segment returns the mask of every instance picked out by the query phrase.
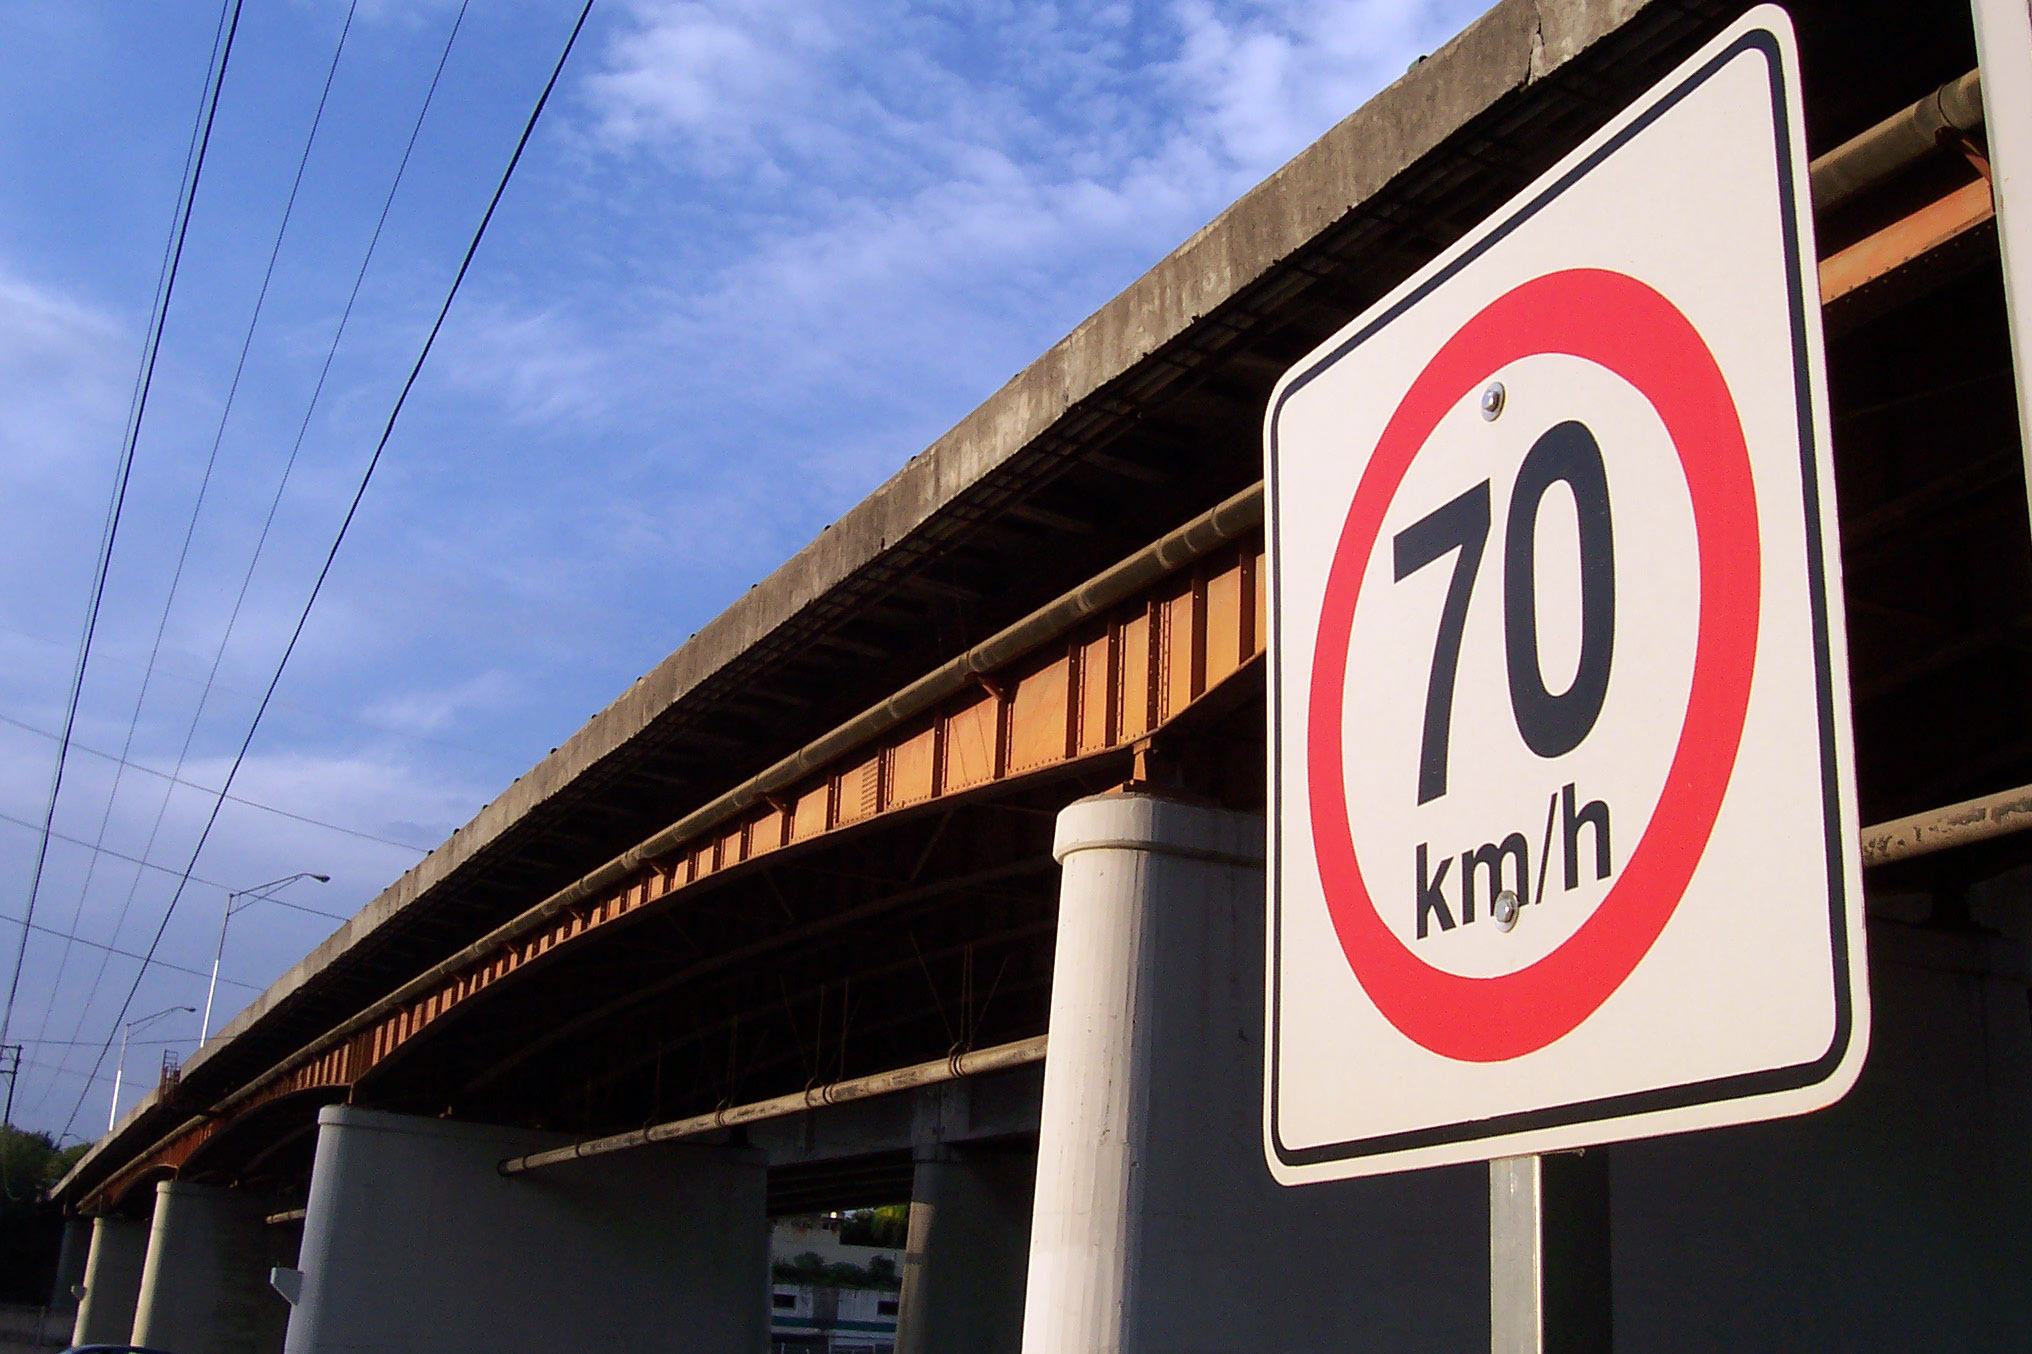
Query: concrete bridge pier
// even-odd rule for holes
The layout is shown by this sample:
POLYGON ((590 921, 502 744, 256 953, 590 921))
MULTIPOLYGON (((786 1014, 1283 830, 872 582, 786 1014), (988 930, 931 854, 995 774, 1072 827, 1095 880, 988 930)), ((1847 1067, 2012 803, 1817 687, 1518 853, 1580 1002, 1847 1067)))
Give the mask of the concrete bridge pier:
POLYGON ((1265 827, 1262 819, 1146 794, 1114 793, 1078 801, 1059 814, 1054 852, 1063 866, 1022 1349, 1025 1354, 1324 1353, 1350 1347, 1448 1352, 1488 1347, 1486 1174, 1481 1167, 1430 1170, 1399 1177, 1284 1189, 1270 1177, 1261 1147, 1265 827))
POLYGON ((336 1106, 322 1110, 302 1243, 296 1304, 288 1323, 287 1354, 404 1354, 423 1349, 487 1349, 492 1354, 544 1354, 579 1348, 656 1349, 681 1354, 761 1354, 768 1346, 768 1262, 764 1156, 748 1149, 685 1147, 622 1153, 504 1179, 496 1168, 501 1159, 561 1145, 558 1135, 336 1106))
POLYGON ((92 1227, 92 1218, 73 1214, 65 1217, 57 1268, 48 1303, 49 1324, 55 1328, 59 1322, 75 1323, 78 1301, 77 1289, 82 1288, 89 1251, 92 1227))
POLYGON ((1036 1156, 1028 1148, 989 1144, 938 1146, 920 1151, 916 1157, 898 1322, 897 1354, 1016 1354, 1020 1347, 1036 1156))
MULTIPOLYGON (((1873 1028, 1869 1058, 1856 1088, 1837 1106, 1803 1117, 1620 1144, 1612 1148, 1616 1350, 1623 1354, 1756 1349, 2021 1351, 2032 1347, 2032 1312, 2023 1298, 2032 1252, 2032 1025, 2028 1025, 2026 952, 2016 939, 1871 921, 1869 938, 1873 1028)), ((2021 887, 2009 902, 2019 921, 2032 916, 2032 898, 2021 887)))
POLYGON ((109 1214, 90 1219, 91 1232, 82 1282, 85 1291, 79 1301, 73 1332, 73 1343, 81 1345, 100 1343, 127 1343, 133 1330, 143 1268, 151 1230, 147 1222, 109 1214))
POLYGON ((265 1221, 269 1205, 265 1197, 222 1186, 171 1180, 158 1185, 130 1338, 137 1344, 192 1354, 273 1354, 281 1349, 287 1306, 268 1284, 274 1258, 265 1221))

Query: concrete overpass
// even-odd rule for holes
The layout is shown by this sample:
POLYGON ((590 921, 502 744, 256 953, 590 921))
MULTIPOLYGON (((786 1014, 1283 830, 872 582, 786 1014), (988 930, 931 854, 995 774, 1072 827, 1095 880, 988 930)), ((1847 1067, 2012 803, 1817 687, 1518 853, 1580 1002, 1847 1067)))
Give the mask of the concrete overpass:
MULTIPOLYGON (((88 1153, 59 1191, 92 1232, 78 1335, 225 1351, 346 1349, 760 1348, 768 1215, 913 1200, 902 1347, 927 1351, 1487 1348, 1487 1178, 1478 1168, 1280 1191, 1259 1151, 1264 703, 1260 428, 1267 392, 1284 369, 1542 171, 1744 8, 1679 0, 1506 0, 1187 241, 621 696, 275 984, 88 1153), (271 1265, 300 1274, 294 1311, 269 1288, 271 1265)), ((1797 4, 1822 252, 1863 805, 1878 1032, 1861 1088, 1811 1119, 1617 1146, 1613 1161, 1615 1336, 1627 1348, 2025 1348, 2032 1065, 2024 949, 2032 734, 2026 711, 2032 558, 1989 191, 1966 96, 1935 96, 1976 65, 1962 4, 1797 4), (1939 119, 1917 139, 1865 132, 1929 98, 1939 119)))

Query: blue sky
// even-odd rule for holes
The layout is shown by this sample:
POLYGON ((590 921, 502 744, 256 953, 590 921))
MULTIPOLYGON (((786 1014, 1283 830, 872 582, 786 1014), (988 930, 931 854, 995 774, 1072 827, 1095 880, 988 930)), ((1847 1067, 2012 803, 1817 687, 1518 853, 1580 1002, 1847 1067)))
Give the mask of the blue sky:
MULTIPOLYGON (((596 10, 417 387, 233 791, 158 953, 189 971, 209 967, 224 893, 304 869, 333 875, 283 896, 335 914, 354 911, 708 619, 1219 210, 1469 21, 1479 0, 1181 0, 1061 7, 978 0, 603 0, 596 10)), ((458 5, 359 0, 230 411, 233 371, 348 5, 344 0, 256 0, 243 14, 162 347, 58 814, 51 848, 35 922, 100 945, 145 948, 241 740, 393 400, 578 5, 550 0, 472 0, 319 400, 310 394, 458 5), (229 638, 226 625, 277 486, 278 514, 229 638), (194 527, 193 506, 215 441, 218 460, 194 527), (188 529, 190 554, 172 599, 169 584, 188 529)), ((104 514, 218 7, 76 1, 0 10, 0 679, 0 917, 20 918, 41 821, 104 514)), ((138 967, 131 959, 32 934, 10 1039, 29 1042, 14 1117, 26 1126, 93 1136, 105 1125, 112 1065, 84 1080, 138 967)), ((261 903, 234 917, 215 1026, 332 929, 329 919, 261 903)), ((126 1102, 152 1080, 163 1043, 188 1052, 198 1017, 174 1013, 135 1035, 126 1102)), ((129 1017, 204 1001, 204 978, 163 965, 144 976, 129 1017)), ((4 973, 21 931, 0 921, 4 973)))

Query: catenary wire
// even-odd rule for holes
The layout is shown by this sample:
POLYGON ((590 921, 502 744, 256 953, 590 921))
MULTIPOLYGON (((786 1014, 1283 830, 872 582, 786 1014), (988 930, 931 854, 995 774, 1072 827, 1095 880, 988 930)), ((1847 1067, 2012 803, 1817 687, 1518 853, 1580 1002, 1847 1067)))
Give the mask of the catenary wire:
MULTIPOLYGON (((222 405, 163 603, 94 842, 95 847, 104 843, 173 609, 222 448, 225 435, 269 291, 359 2, 354 0, 346 14, 289 189, 222 405)), ((100 857, 95 851, 88 861, 36 1037, 44 1036, 73 953, 73 943, 100 857)), ((142 855, 146 858, 165 819, 176 787, 167 785, 142 855)), ((204 705, 201 699, 170 780, 180 777, 204 705)), ((140 879, 138 872, 113 928, 112 939, 117 940, 140 879)))
MULTIPOLYGON (((96 847, 78 838, 56 832, 55 840, 78 846, 91 852, 162 873, 183 876, 183 870, 103 847, 96 847)), ((259 895, 264 899, 289 909, 342 922, 351 920, 350 916, 323 910, 269 895, 259 895)), ((189 875, 190 881, 230 893, 244 892, 218 881, 194 875, 189 875)), ((37 825, 30 821, 0 812, 0 822, 35 831, 37 825)), ((107 948, 79 937, 78 942, 96 949, 107 948)), ((37 926, 37 930, 52 934, 63 934, 51 928, 37 926)), ((0 915, 0 920, 14 921, 19 925, 20 919, 0 915)))
MULTIPOLYGON (((282 808, 276 805, 238 795, 227 797, 233 803, 363 840, 419 853, 427 853, 430 848, 364 831, 282 808)), ((209 794, 217 794, 216 788, 176 776, 162 770, 73 740, 71 752, 117 763, 127 769, 149 777, 170 781, 173 785, 209 794)), ((44 739, 55 741, 59 735, 25 721, 0 713, 0 722, 44 739)))
MULTIPOLYGON (((48 830, 53 825, 68 750, 105 590, 108 572, 132 470, 133 458, 160 349, 166 317, 191 219, 191 212, 217 112, 243 0, 233 0, 232 16, 222 45, 206 106, 203 130, 185 187, 175 245, 143 361, 143 374, 119 462, 116 486, 95 571, 92 595, 68 699, 64 730, 52 776, 43 836, 39 845, 23 922, 32 921, 48 851, 48 830)), ((0 1008, 0 1046, 6 1043, 22 976, 29 932, 25 924, 14 962, 4 1008, 0 1008)))
MULTIPOLYGON (((209 979, 209 970, 198 969, 158 958, 147 960, 149 967, 209 979)), ((17 1043, 69 1047, 91 1047, 99 1044, 97 1040, 74 1040, 29 1039, 17 1043)), ((80 937, 76 943, 93 949, 106 950, 122 957, 139 960, 145 957, 137 952, 111 947, 80 937)), ((228 978, 221 974, 218 982, 255 991, 261 990, 259 984, 228 978)), ((62 934, 51 928, 37 924, 26 928, 41 934, 56 936, 62 934)), ((24 924, 17 918, 0 916, 0 924, 19 926, 24 924)))
MULTIPOLYGON (((313 389, 242 579, 222 637, 200 691, 197 709, 200 716, 215 686, 224 655, 240 615, 291 474, 296 463, 395 198, 399 190, 468 7, 463 0, 452 23, 368 243, 326 353, 313 389)), ((111 957, 103 954, 84 1002, 80 1006, 70 1034, 73 1040, 82 1032, 111 957)), ((121 909, 113 939, 118 940, 118 926, 123 925, 141 881, 138 871, 121 909)), ((179 755, 179 767, 186 755, 198 724, 195 715, 179 755)), ((261 707, 264 712, 273 693, 272 685, 261 707)), ((145 855, 156 837, 152 830, 145 855)))
MULTIPOLYGON (((252 721, 184 872, 186 878, 194 867, 259 726, 261 717, 282 677, 389 441, 408 397, 416 383, 510 182, 590 13, 594 0, 586 1, 531 112, 446 293, 443 303, 399 392, 349 506, 252 721)), ((184 888, 181 881, 167 906, 146 954, 152 957, 168 927, 184 888)), ((126 1017, 145 973, 145 967, 136 976, 113 1024, 115 1032, 126 1017)), ((109 1033, 91 1070, 95 1075, 113 1041, 109 1033)), ((82 1093, 63 1127, 68 1132, 82 1108, 84 1097, 82 1093)))

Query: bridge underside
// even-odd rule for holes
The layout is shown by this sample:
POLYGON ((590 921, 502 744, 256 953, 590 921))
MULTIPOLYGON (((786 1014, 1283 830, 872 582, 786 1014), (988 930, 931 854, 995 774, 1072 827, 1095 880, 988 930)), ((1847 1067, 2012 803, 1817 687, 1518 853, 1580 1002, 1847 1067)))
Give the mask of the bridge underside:
MULTIPOLYGON (((1074 800, 1127 785, 1227 813, 1260 813, 1265 798, 1262 534, 1246 514, 1267 390, 1285 367, 1436 251, 1740 6, 1649 6, 1590 54, 1484 112, 1246 292, 1069 414, 1052 439, 883 566, 828 601, 825 639, 734 678, 642 737, 627 774, 498 855, 379 951, 333 964, 333 978, 194 1067, 178 1099, 155 1106, 76 1181, 73 1204, 141 1213, 163 1179, 250 1191, 284 1214, 306 1205, 322 1112, 336 1106, 585 1138, 642 1128, 1048 1035, 1065 940, 1054 824, 1074 800), (1108 566, 1240 499, 1244 506, 1093 605, 1054 614, 1050 599, 1109 577, 1108 566), (856 718, 976 652, 983 660, 883 720, 856 718), (1021 645, 997 649, 990 638, 1050 613, 1021 645)), ((1977 163, 1951 149, 1818 218, 1862 819, 1877 824, 2032 782, 2032 550, 1995 231, 1977 163)), ((2013 1107, 2028 1098, 2022 942, 2032 938, 2032 833, 1874 866, 1867 875, 1873 963, 1886 976, 1878 1047, 1852 1115, 1801 1133, 1627 1148, 1631 1207, 1698 1213, 1702 1171, 1719 1199, 1796 1190, 1800 1228, 1845 1207, 1830 1176, 1799 1184, 1818 1154, 1896 1175, 1890 1142, 1914 1170, 1962 1171, 1958 1141, 2002 1130, 1963 1105, 1948 1066, 1995 1078, 2013 1107), (1971 1033, 1943 1012, 1981 1008, 1993 1034, 1971 1033)), ((696 1135, 701 1147, 762 1149, 767 1212, 794 1213, 909 1200, 940 1152, 988 1143, 1035 1149, 1046 1073, 1034 1064, 696 1135)), ((1821 153, 1971 66, 1965 34, 1936 6, 1799 7, 1813 149, 1821 153)), ((1926 1205, 1973 1220, 2022 1184, 2015 1175, 1926 1205)), ((1988 1264, 1949 1220, 1942 1233, 1973 1274, 1988 1264)), ((2019 1225, 2000 1222, 2000 1256, 2032 1250, 2019 1225)), ((1633 1235, 1675 1227, 1632 1213, 1633 1235)))

